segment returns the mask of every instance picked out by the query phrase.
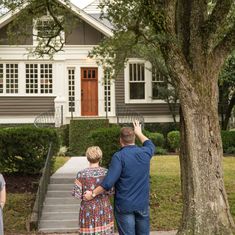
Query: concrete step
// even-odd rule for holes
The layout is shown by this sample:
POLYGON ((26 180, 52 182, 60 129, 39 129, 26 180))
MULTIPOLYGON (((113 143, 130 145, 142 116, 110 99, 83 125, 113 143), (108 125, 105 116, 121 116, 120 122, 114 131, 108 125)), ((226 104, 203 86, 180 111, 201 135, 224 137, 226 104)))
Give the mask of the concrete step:
POLYGON ((55 177, 51 177, 50 180, 50 184, 73 184, 75 179, 75 177, 68 178, 64 178, 58 177, 59 178, 55 177))
POLYGON ((48 191, 53 191, 57 190, 62 191, 72 191, 74 184, 49 184, 48 187, 48 191))
POLYGON ((64 233, 62 234, 66 233, 65 234, 73 232, 76 233, 78 232, 78 227, 73 227, 69 228, 69 227, 67 228, 41 228, 40 227, 39 232, 44 233, 57 233, 55 234, 60 233, 60 234, 64 233))
POLYGON ((44 205, 43 209, 43 213, 46 212, 44 213, 53 212, 75 212, 79 213, 80 204, 79 201, 77 205, 76 203, 76 207, 74 204, 60 205, 44 205))
POLYGON ((41 220, 39 225, 39 229, 42 228, 44 229, 49 228, 61 228, 65 229, 70 228, 77 228, 78 226, 78 219, 70 220, 72 219, 67 220, 63 219, 64 220, 59 219, 61 220, 41 220))
POLYGON ((74 199, 71 195, 71 197, 49 197, 51 198, 46 197, 44 204, 44 206, 51 205, 64 205, 68 204, 73 205, 71 204, 79 206, 80 204, 79 200, 75 198, 74 199))
POLYGON ((47 191, 46 197, 49 198, 53 197, 54 198, 62 198, 66 197, 67 198, 72 197, 72 187, 70 191, 57 191, 59 190, 53 191, 47 191))
POLYGON ((78 220, 79 216, 79 213, 77 212, 49 212, 47 213, 43 212, 41 219, 42 220, 52 221, 55 220, 78 220))

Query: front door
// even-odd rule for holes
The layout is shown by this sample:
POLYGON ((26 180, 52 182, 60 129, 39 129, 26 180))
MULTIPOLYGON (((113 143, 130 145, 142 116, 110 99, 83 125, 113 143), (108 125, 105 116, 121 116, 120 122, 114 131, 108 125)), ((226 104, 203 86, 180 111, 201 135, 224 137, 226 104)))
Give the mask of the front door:
POLYGON ((97 116, 98 114, 98 69, 96 68, 81 68, 81 115, 84 116, 97 116))

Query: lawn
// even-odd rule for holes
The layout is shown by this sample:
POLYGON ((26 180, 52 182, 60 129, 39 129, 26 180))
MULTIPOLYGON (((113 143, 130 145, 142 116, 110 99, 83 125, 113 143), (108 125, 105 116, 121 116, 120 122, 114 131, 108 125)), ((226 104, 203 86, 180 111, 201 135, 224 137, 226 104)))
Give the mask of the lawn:
MULTIPOLYGON (((166 230, 177 229, 180 221, 182 208, 182 201, 180 185, 180 172, 178 156, 159 156, 153 158, 151 162, 151 203, 150 201, 151 209, 151 230, 166 230)), ((224 173, 225 185, 227 192, 231 210, 234 219, 235 221, 235 157, 224 157, 223 160, 224 173)))
MULTIPOLYGON (((180 220, 182 207, 182 202, 180 186, 180 176, 178 156, 159 156, 153 158, 151 162, 151 230, 166 230, 177 229, 180 220)), ((5 226, 7 231, 16 232, 26 232, 26 222, 29 217, 32 206, 34 202, 35 193, 35 189, 29 190, 29 192, 22 192, 23 188, 22 187, 13 193, 8 192, 7 197, 7 203, 4 212, 5 226)), ((225 184, 229 199, 232 214, 235 220, 235 157, 226 157, 223 159, 225 184)), ((64 157, 58 157, 56 159, 53 172, 66 162, 70 158, 64 157)), ((18 184, 22 184, 22 180, 18 184)))

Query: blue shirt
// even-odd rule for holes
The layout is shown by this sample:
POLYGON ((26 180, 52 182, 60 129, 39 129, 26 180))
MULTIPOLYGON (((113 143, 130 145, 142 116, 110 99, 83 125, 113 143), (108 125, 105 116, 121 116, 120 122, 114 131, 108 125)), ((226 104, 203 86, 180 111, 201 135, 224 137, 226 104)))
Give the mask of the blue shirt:
POLYGON ((135 145, 131 145, 125 146, 113 155, 110 166, 108 172, 101 185, 105 190, 108 190, 115 186, 115 209, 122 213, 146 209, 149 204, 149 185, 150 163, 151 158, 154 153, 155 147, 151 140, 146 140, 141 148, 135 145))

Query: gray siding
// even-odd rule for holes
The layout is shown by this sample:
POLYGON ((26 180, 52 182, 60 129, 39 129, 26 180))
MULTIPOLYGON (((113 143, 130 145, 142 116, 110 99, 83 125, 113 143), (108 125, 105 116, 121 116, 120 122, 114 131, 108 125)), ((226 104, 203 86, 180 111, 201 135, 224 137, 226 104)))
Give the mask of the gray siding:
POLYGON ((38 115, 43 112, 45 112, 49 110, 54 109, 54 101, 55 97, 24 97, 20 96, 18 97, 0 97, 0 116, 20 116, 18 115, 25 116, 31 116, 38 115))
MULTIPOLYGON (((7 25, 2 28, 0 28, 0 45, 12 45, 16 44, 21 45, 32 45, 33 43, 33 37, 31 32, 31 35, 26 36, 22 35, 19 31, 19 37, 17 38, 17 42, 11 42, 8 37, 7 32, 9 25, 9 24, 7 25)), ((27 27, 32 31, 32 26, 27 27)), ((30 30, 28 33, 30 34, 30 30)))
POLYGON ((125 107, 141 114, 142 115, 171 115, 170 111, 169 110, 168 104, 164 103, 157 103, 151 104, 147 103, 143 104, 125 104, 125 96, 124 91, 125 93, 124 84, 124 72, 122 73, 120 73, 115 81, 115 88, 116 102, 116 106, 125 107))
POLYGON ((94 28, 90 26, 90 25, 83 21, 79 21, 70 34, 66 36, 66 45, 97 45, 103 39, 104 35, 100 32, 94 28))

